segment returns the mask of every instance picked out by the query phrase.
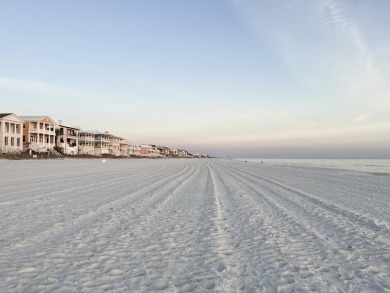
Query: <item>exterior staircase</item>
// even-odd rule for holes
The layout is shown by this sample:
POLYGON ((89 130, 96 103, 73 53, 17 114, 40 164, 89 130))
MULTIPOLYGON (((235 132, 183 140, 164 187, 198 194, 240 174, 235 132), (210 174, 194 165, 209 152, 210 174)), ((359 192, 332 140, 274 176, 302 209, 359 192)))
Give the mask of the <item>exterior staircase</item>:
POLYGON ((48 151, 50 154, 57 156, 61 156, 63 155, 54 149, 53 148, 49 148, 48 151))

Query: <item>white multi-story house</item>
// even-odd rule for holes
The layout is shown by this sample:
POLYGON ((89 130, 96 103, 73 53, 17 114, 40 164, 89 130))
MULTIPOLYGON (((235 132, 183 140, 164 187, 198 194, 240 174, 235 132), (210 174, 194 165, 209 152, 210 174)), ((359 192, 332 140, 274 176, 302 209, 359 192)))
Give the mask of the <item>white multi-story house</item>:
POLYGON ((24 121, 19 117, 12 113, 0 113, 0 154, 7 153, 17 153, 23 151, 23 145, 22 141, 23 137, 23 131, 22 133, 23 125, 24 121))
POLYGON ((110 155, 119 156, 121 155, 121 142, 125 140, 124 139, 114 135, 110 134, 107 131, 106 133, 109 138, 109 153, 110 155))
POLYGON ((56 144, 59 149, 60 149, 62 154, 69 155, 76 155, 78 154, 79 144, 79 129, 77 128, 64 125, 60 119, 59 124, 59 126, 56 133, 57 135, 56 140, 56 144))
POLYGON ((140 146, 140 154, 141 156, 150 157, 162 157, 162 156, 159 151, 156 145, 155 145, 144 144, 140 146))
POLYGON ((93 134, 94 134, 94 155, 100 156, 105 154, 109 154, 109 135, 105 133, 103 133, 99 131, 94 130, 92 131, 87 131, 89 132, 93 134))
POLYGON ((162 146, 157 147, 158 150, 161 155, 162 156, 164 157, 168 157, 170 155, 170 151, 171 151, 168 147, 162 146))
POLYGON ((177 149, 171 149, 170 151, 170 155, 175 157, 179 156, 179 150, 177 149))
POLYGON ((129 146, 129 152, 130 156, 140 156, 140 147, 137 145, 133 143, 130 143, 129 146))
MULTIPOLYGON (((137 157, 141 156, 140 149, 141 148, 137 145, 131 142, 122 142, 121 145, 121 150, 123 149, 125 151, 121 151, 121 152, 125 154, 127 155, 125 156, 132 156, 137 157), (123 146, 122 145, 123 143, 123 146)), ((146 155, 148 152, 148 148, 146 151, 146 155)))
POLYGON ((120 144, 120 155, 123 156, 130 156, 130 144, 127 142, 123 140, 120 144))
POLYGON ((80 130, 79 133, 79 154, 82 155, 95 155, 95 134, 91 132, 87 131, 80 130))
POLYGON ((192 156, 188 151, 179 149, 178 152, 179 152, 179 156, 182 157, 190 157, 192 156))
POLYGON ((36 152, 52 152, 55 145, 55 139, 56 135, 55 131, 57 127, 57 123, 53 119, 48 116, 20 116, 20 118, 24 120, 23 137, 23 145, 25 149, 30 149, 36 152))

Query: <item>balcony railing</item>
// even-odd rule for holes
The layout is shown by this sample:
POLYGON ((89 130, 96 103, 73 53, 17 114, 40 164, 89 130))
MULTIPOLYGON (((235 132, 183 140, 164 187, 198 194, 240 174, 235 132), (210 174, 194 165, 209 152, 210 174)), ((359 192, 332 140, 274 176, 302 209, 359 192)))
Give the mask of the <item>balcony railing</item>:
POLYGON ((30 133, 38 133, 51 135, 55 135, 55 131, 48 130, 46 129, 30 128, 30 133))
POLYGON ((77 138, 78 136, 78 134, 76 133, 66 133, 66 136, 69 137, 73 137, 77 138))

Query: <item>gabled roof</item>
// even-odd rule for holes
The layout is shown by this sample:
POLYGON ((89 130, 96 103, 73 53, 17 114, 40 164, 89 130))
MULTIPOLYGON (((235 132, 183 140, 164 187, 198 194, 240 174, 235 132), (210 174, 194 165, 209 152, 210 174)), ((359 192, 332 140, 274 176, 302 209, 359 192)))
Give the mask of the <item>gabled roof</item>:
POLYGON ((22 123, 24 122, 22 118, 13 113, 0 113, 0 119, 3 118, 10 116, 13 116, 17 118, 22 123))
POLYGON ((58 125, 58 123, 53 119, 49 116, 18 116, 22 119, 26 121, 40 121, 46 118, 50 119, 54 124, 58 125))
POLYGON ((112 134, 108 134, 108 136, 115 138, 117 138, 123 140, 125 139, 123 138, 112 134))
POLYGON ((69 129, 73 129, 80 130, 80 128, 71 126, 68 126, 63 124, 59 124, 60 127, 68 128, 69 129))
POLYGON ((14 114, 12 113, 0 113, 0 118, 4 118, 5 117, 14 114))

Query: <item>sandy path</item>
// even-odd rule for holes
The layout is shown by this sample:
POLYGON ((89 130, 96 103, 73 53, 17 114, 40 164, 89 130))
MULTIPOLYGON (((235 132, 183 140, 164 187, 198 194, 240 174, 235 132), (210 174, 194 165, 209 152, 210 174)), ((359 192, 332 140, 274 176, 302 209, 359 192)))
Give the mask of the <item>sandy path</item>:
POLYGON ((287 292, 297 291, 334 292, 390 292, 390 181, 387 177, 349 171, 271 166, 223 160, 113 160, 103 163, 99 160, 53 160, 47 161, 0 161, 0 198, 0 292, 7 292, 287 292))

